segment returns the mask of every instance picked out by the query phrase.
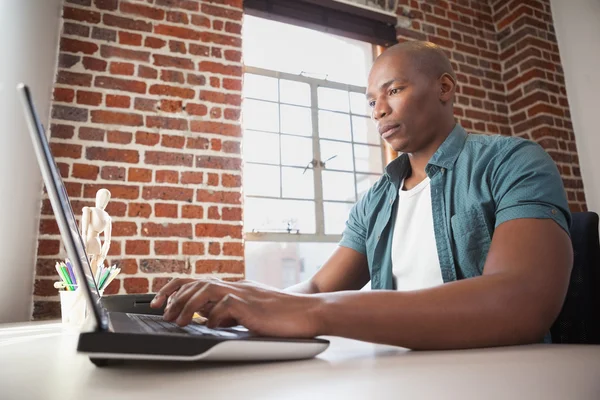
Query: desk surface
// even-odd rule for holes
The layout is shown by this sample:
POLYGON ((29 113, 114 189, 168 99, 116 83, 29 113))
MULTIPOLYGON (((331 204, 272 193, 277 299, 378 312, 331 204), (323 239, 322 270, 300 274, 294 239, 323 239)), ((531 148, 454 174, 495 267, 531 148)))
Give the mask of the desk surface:
POLYGON ((550 345, 537 345, 458 351, 416 352, 394 347, 378 345, 332 337, 330 348, 315 359, 302 361, 253 364, 222 364, 138 362, 98 369, 86 357, 75 353, 77 332, 65 330, 58 323, 29 323, 0 326, 0 391, 2 399, 157 399, 197 398, 206 400, 221 399, 360 399, 382 399, 395 398, 420 399, 600 399, 600 346, 550 345))

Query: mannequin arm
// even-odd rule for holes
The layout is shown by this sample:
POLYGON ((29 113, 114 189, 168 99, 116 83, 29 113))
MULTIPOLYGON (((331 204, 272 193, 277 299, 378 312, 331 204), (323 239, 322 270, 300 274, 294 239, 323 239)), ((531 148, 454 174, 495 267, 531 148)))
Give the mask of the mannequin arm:
POLYGON ((102 259, 105 259, 108 253, 111 241, 112 231, 112 221, 110 217, 108 217, 108 219, 106 227, 104 231, 104 241, 102 245, 101 254, 102 259))

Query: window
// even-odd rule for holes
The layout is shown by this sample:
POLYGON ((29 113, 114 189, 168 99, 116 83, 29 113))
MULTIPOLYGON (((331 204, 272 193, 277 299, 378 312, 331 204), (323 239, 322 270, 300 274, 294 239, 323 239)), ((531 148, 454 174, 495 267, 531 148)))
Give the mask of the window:
POLYGON ((243 94, 244 217, 247 277, 280 287, 288 286, 308 278, 325 262, 340 240, 349 211, 354 204, 379 178, 383 170, 383 149, 381 140, 369 116, 370 111, 365 96, 366 66, 372 63, 372 45, 298 27, 247 16, 244 25, 244 54, 246 65, 243 94), (326 56, 334 52, 336 57, 326 56), (351 80, 363 85, 354 85, 351 80))

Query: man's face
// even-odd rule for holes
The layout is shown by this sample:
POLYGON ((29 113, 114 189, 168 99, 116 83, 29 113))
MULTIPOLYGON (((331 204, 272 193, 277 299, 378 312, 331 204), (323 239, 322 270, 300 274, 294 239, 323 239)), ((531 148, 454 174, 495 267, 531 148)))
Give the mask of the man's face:
POLYGON ((429 145, 435 133, 436 117, 440 111, 439 88, 437 80, 418 71, 414 66, 409 53, 402 52, 383 56, 378 59, 372 68, 368 79, 367 100, 372 108, 372 117, 382 138, 396 151, 411 153, 420 151, 429 145))

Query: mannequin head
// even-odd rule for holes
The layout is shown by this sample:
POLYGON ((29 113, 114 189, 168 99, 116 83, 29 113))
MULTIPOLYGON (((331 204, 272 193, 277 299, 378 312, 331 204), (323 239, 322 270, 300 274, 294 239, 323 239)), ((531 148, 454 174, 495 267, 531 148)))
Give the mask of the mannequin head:
POLYGON ((96 195, 95 206, 103 210, 105 209, 110 199, 111 195, 110 191, 106 189, 102 189, 98 190, 96 195))

